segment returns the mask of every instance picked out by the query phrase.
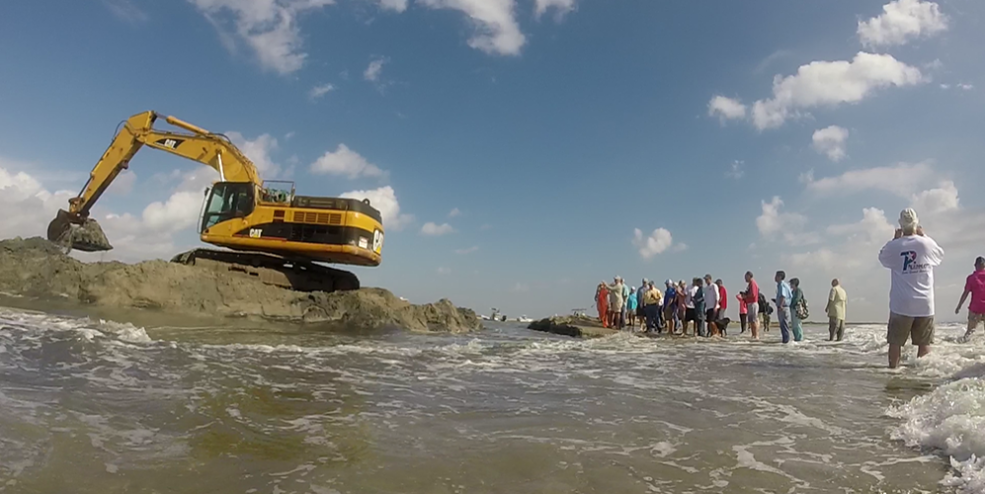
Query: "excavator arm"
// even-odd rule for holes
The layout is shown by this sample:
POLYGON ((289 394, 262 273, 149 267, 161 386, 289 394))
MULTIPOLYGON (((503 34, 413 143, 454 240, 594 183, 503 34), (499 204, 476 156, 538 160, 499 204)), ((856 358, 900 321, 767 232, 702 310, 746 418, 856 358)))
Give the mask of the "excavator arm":
POLYGON ((159 115, 151 110, 133 116, 126 120, 107 149, 91 171, 89 179, 78 196, 70 199, 68 212, 60 209, 55 219, 48 225, 48 239, 57 243, 70 244, 72 248, 84 251, 102 251, 113 249, 98 223, 89 218, 91 208, 120 173, 129 167, 130 160, 145 145, 207 165, 218 171, 221 181, 250 183, 262 185, 255 166, 244 154, 223 135, 210 133, 206 130, 173 117, 165 117, 166 122, 187 132, 158 130, 153 127, 159 115))

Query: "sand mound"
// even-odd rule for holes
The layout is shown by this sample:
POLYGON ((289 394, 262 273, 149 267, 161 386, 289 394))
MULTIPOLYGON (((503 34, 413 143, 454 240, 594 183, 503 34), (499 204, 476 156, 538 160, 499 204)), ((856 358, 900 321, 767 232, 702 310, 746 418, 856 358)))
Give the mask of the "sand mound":
POLYGON ((267 285, 255 280, 213 270, 162 261, 148 261, 130 265, 118 262, 83 263, 64 254, 63 250, 45 239, 36 237, 27 239, 18 238, 0 241, 0 292, 37 298, 65 298, 87 304, 128 308, 145 308, 185 314, 236 317, 257 317, 275 320, 328 323, 365 328, 399 327, 415 331, 443 331, 462 332, 478 329, 480 322, 472 310, 456 308, 448 299, 425 305, 414 305, 400 299, 385 289, 368 288, 347 292, 298 292, 267 285))

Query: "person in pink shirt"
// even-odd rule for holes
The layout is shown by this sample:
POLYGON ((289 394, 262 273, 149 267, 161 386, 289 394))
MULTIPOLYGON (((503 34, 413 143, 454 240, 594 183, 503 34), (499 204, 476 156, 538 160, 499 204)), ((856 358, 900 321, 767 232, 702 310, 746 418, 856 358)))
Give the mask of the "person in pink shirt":
POLYGON ((975 271, 967 277, 965 288, 955 312, 958 315, 961 309, 970 294, 971 300, 968 311, 968 318, 967 331, 964 338, 968 338, 976 329, 979 323, 985 323, 985 258, 979 256, 975 262, 975 271))
POLYGON ((740 326, 741 327, 740 334, 743 334, 746 330, 748 326, 747 314, 748 312, 746 301, 743 298, 743 293, 739 292, 736 296, 739 304, 740 326))

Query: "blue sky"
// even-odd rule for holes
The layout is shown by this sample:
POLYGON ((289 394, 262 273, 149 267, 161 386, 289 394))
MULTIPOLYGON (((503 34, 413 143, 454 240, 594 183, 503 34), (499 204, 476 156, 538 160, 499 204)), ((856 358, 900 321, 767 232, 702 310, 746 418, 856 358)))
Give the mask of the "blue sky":
MULTIPOLYGON (((619 274, 637 284, 642 276, 680 279, 712 273, 734 291, 749 268, 765 282, 777 268, 801 278, 815 312, 820 313, 831 277, 841 277, 851 298, 854 319, 882 320, 887 312, 888 275, 875 260, 901 208, 914 205, 948 254, 938 278, 939 315, 950 314, 975 254, 985 254, 985 199, 976 193, 985 153, 985 60, 985 3, 974 1, 684 2, 569 0, 197 0, 166 2, 143 0, 63 1, 2 3, 0 13, 0 201, 11 214, 0 220, 0 236, 42 235, 49 216, 79 189, 121 120, 149 108, 231 136, 260 167, 265 178, 295 179, 300 193, 313 195, 366 194, 384 211, 387 233, 382 266, 355 270, 366 285, 381 285, 418 303, 444 297, 484 312, 494 305, 509 314, 547 315, 590 305, 595 283, 619 274)), ((205 185, 218 177, 208 168, 145 149, 95 211, 118 248, 108 254, 80 256, 87 260, 163 258, 199 245, 194 229, 205 185)))

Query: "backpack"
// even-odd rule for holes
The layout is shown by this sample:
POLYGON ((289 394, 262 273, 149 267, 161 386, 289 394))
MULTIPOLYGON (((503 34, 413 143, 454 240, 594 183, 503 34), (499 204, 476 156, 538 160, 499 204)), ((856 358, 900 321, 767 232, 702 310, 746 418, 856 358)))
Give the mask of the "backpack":
POLYGON ((805 320, 809 317, 809 313, 808 304, 802 292, 801 294, 794 309, 796 317, 801 320, 805 320))
POLYGON ((768 314, 771 313, 770 308, 771 308, 765 296, 760 292, 758 298, 759 312, 768 314))

